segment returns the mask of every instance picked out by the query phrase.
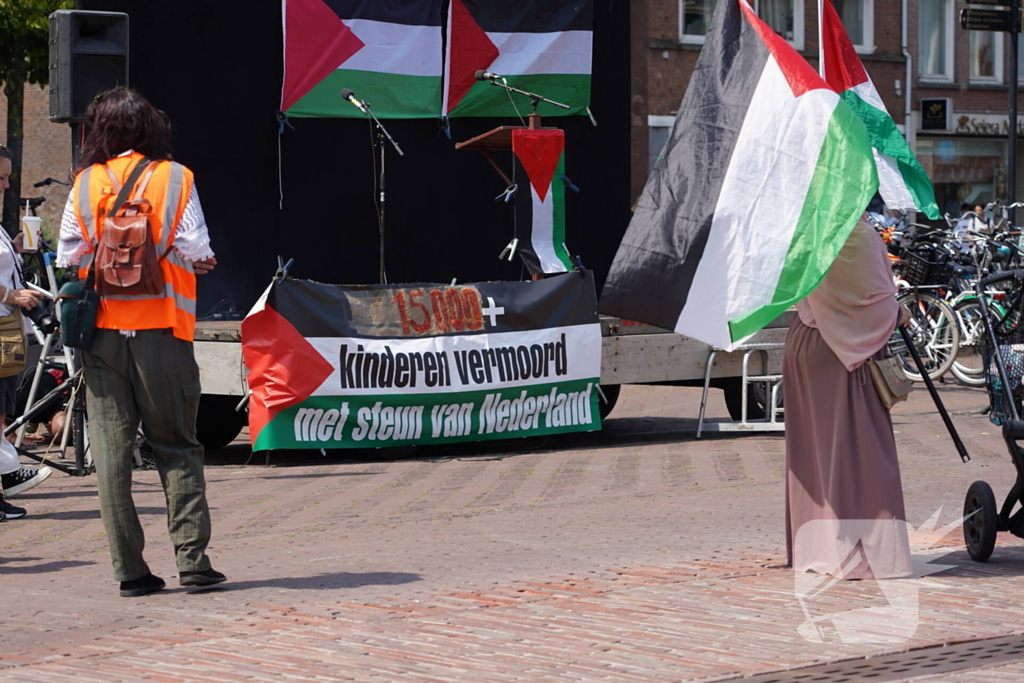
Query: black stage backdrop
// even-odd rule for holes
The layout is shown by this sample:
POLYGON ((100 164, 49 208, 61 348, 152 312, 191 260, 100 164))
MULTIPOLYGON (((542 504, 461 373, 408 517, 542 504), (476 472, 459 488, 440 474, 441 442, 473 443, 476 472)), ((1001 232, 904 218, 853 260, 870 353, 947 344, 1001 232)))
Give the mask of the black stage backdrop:
MULTIPOLYGON (((130 82, 172 117, 176 158, 193 169, 220 266, 200 281, 200 315, 225 298, 235 301, 239 310, 250 307, 273 275, 277 255, 295 259, 293 276, 331 283, 372 283, 378 280, 379 237, 374 204, 374 176, 369 124, 358 120, 294 119, 280 139, 284 202, 279 210, 277 110, 282 86, 281 0, 174 0, 78 0, 77 9, 120 11, 130 14, 130 82)), ((454 144, 501 125, 518 125, 518 119, 465 118, 451 120, 452 141, 439 134, 438 120, 384 121, 405 152, 404 158, 387 149, 387 274, 390 282, 518 280, 525 276, 520 260, 498 262, 497 256, 513 236, 512 205, 493 201, 506 185, 477 151, 455 151, 454 144)), ((629 4, 627 0, 595 0, 592 110, 600 126, 595 128, 585 116, 546 119, 546 123, 566 130, 566 173, 582 191, 567 194, 567 246, 596 274, 600 288, 630 218, 630 122, 629 4)), ((510 174, 511 151, 493 155, 510 174)), ((373 92, 358 92, 357 96, 373 102, 373 92)), ((521 112, 528 113, 530 103, 523 98, 521 112)))

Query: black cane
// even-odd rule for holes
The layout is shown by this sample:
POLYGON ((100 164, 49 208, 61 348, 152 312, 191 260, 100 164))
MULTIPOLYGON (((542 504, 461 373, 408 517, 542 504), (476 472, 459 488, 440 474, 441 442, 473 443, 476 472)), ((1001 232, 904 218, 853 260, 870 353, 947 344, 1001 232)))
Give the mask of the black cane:
POLYGON ((939 412, 963 462, 967 463, 971 459, 929 375, 908 331, 905 325, 899 328, 903 339, 909 350, 938 411, 939 412))

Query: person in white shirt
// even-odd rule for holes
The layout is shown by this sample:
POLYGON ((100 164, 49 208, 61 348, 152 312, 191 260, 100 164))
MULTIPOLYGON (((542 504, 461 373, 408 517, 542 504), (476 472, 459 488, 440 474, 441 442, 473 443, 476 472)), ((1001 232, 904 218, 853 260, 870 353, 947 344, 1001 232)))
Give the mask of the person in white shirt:
MULTIPOLYGON (((12 240, 6 230, 0 225, 0 316, 9 316, 16 306, 26 310, 34 309, 39 303, 40 294, 24 287, 19 270, 21 234, 12 240)), ((0 435, 0 478, 3 490, 0 494, 0 522, 25 516, 26 511, 7 503, 4 496, 11 497, 34 487, 47 478, 53 471, 48 467, 33 469, 22 467, 15 446, 0 435)), ((0 428, 4 426, 7 415, 15 412, 18 375, 0 378, 0 428)), ((9 186, 9 177, 12 171, 12 155, 9 149, 0 144, 0 196, 9 186)))

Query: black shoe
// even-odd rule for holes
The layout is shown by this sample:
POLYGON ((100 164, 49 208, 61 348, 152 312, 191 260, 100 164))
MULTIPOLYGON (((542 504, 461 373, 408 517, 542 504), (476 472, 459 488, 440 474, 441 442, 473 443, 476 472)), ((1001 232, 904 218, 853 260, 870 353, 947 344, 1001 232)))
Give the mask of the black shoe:
POLYGON ((166 585, 164 580, 150 573, 145 576, 131 581, 122 581, 120 584, 120 597, 137 597, 162 590, 166 585))
POLYGON ((3 495, 11 497, 24 492, 36 486, 46 479, 52 474, 53 470, 49 467, 44 466, 37 469, 22 468, 14 472, 2 475, 2 481, 3 495))
POLYGON ((4 500, 2 495, 0 495, 0 510, 2 510, 2 514, 0 514, 0 522, 10 519, 18 519, 26 516, 27 512, 24 508, 17 507, 10 504, 4 500))
POLYGON ((226 581, 227 577, 221 573, 211 569, 201 571, 179 572, 180 586, 206 586, 221 583, 226 581))

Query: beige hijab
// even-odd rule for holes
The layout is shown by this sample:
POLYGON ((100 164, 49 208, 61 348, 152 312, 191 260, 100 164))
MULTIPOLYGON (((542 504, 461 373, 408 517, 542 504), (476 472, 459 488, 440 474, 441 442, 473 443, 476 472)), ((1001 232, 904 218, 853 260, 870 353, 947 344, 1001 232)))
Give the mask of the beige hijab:
POLYGON ((884 347, 898 323, 899 307, 894 297, 895 287, 890 263, 883 240, 863 218, 857 224, 821 284, 805 299, 797 303, 798 314, 805 325, 818 329, 825 342, 848 370, 852 372, 884 347))

